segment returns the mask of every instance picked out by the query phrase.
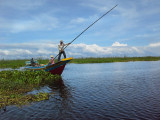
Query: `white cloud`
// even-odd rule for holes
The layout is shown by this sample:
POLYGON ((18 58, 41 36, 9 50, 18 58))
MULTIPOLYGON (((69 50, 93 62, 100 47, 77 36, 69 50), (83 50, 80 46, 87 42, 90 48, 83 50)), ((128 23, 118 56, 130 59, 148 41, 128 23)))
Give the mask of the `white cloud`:
POLYGON ((115 5, 115 2, 112 0, 109 1, 109 0, 106 2, 106 0, 101 0, 100 2, 96 0, 86 0, 88 1, 84 0, 80 5, 92 8, 95 10, 97 10, 101 12, 103 12, 107 10, 109 10, 111 5, 115 5))
MULTIPOLYGON (((150 34, 154 34, 154 32, 158 32, 159 35, 159 33, 160 27, 156 25, 159 24, 159 16, 158 16, 160 13, 160 6, 159 8, 160 2, 157 0, 152 0, 154 1, 149 0, 139 1, 137 0, 133 1, 125 0, 123 4, 121 1, 105 0, 101 0, 101 2, 100 2, 96 0, 89 0, 87 1, 83 1, 83 3, 81 5, 89 7, 93 9, 104 13, 105 12, 108 10, 113 6, 117 4, 119 4, 111 13, 109 19, 108 17, 109 22, 106 20, 108 22, 107 25, 110 24, 108 30, 105 34, 108 34, 108 37, 110 37, 110 39, 113 39, 121 37, 123 35, 127 36, 130 35, 130 40, 133 40, 133 37, 140 33, 144 35, 150 34), (150 19, 150 21, 147 21, 147 19, 150 19), (150 31, 153 30, 152 32, 147 32, 150 31), (114 20, 113 18, 114 15, 114 20), (109 33, 107 32, 110 31, 109 33), (152 24, 152 28, 151 26, 152 24), (150 29, 149 27, 150 25, 150 29)), ((145 38, 140 40, 144 40, 145 42, 145 38)))
POLYGON ((158 43, 152 43, 148 45, 151 47, 160 47, 160 42, 156 42, 158 43))
POLYGON ((38 31, 45 30, 45 31, 54 29, 55 28, 58 26, 58 19, 54 17, 52 17, 46 14, 47 15, 42 14, 41 15, 34 17, 29 20, 10 20, 0 19, 0 21, 2 24, 0 25, 1 27, 0 29, 4 29, 13 33, 21 32, 26 31, 38 31))
POLYGON ((52 51, 50 51, 46 49, 42 48, 43 49, 39 49, 36 51, 38 54, 42 54, 47 55, 45 54, 49 55, 47 54, 52 54, 52 51))
POLYGON ((28 10, 35 9, 40 6, 41 6, 46 2, 43 0, 33 0, 35 1, 31 0, 25 0, 27 1, 18 0, 10 0, 12 1, 8 0, 2 0, 4 1, 1 0, 0 3, 1 1, 0 7, 9 7, 13 9, 24 10, 28 10))
POLYGON ((113 46, 129 46, 126 44, 122 44, 118 42, 116 42, 111 45, 113 46))
POLYGON ((73 19, 72 18, 71 23, 75 23, 73 24, 78 23, 82 23, 86 21, 86 19, 81 17, 77 17, 79 18, 73 19))
MULTIPOLYGON (((148 45, 149 46, 141 47, 128 46, 125 44, 121 44, 117 42, 116 45, 116 46, 107 47, 102 47, 98 45, 94 44, 88 45, 83 43, 77 44, 72 44, 66 49, 65 50, 68 58, 69 57, 105 57, 122 56, 120 57, 127 56, 160 56, 160 52, 159 54, 160 48, 160 43, 156 43, 148 45)), ((32 57, 36 58, 39 57, 49 58, 49 57, 52 53, 55 57, 58 53, 58 50, 57 45, 59 44, 47 43, 20 43, 18 44, 1 44, 0 47, 0 59, 4 58, 7 59, 15 59, 20 58, 18 59, 26 58, 30 59, 32 57)))
POLYGON ((0 53, 2 56, 0 57, 5 56, 9 56, 7 57, 11 56, 15 56, 16 58, 16 55, 22 55, 27 54, 25 55, 30 55, 33 53, 29 50, 23 49, 5 49, 7 50, 0 49, 0 53))
POLYGON ((0 49, 0 55, 3 56, 9 55, 9 51, 8 50, 4 50, 0 49))

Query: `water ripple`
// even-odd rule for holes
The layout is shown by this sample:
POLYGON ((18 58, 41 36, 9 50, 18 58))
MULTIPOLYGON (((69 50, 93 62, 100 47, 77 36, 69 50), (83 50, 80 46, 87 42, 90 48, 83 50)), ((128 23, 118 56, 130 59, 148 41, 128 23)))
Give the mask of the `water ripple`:
POLYGON ((115 63, 89 64, 71 64, 67 65, 62 76, 63 77, 62 84, 57 86, 48 86, 42 87, 42 91, 54 93, 50 97, 50 99, 44 101, 31 103, 30 105, 22 106, 22 109, 15 106, 8 106, 6 111, 0 110, 0 119, 10 120, 13 119, 17 120, 40 119, 44 119, 69 120, 73 119, 84 120, 92 119, 93 120, 103 120, 110 119, 108 120, 123 119, 129 119, 133 120, 142 119, 146 120, 155 119, 159 119, 160 117, 160 73, 159 75, 160 69, 160 60, 155 62, 137 62, 115 63))

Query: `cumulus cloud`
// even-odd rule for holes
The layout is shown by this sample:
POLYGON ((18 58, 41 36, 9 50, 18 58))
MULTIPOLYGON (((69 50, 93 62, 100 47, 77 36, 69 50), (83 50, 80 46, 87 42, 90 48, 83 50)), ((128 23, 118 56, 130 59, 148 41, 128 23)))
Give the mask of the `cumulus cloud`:
POLYGON ((7 50, 1 50, 0 48, 0 53, 1 57, 4 56, 9 55, 9 51, 7 50))
MULTIPOLYGON (((87 44, 82 43, 78 44, 72 44, 65 50, 67 55, 67 57, 72 57, 76 58, 81 57, 111 57, 116 56, 120 57, 127 56, 160 56, 159 50, 160 52, 160 45, 158 42, 159 45, 155 45, 157 43, 152 44, 149 45, 144 47, 140 47, 128 46, 125 44, 116 43, 116 45, 108 46, 104 47, 94 44, 89 45, 87 44)), ((48 58, 52 53, 55 57, 58 53, 58 44, 48 43, 21 43, 17 44, 1 44, 0 47, 0 59, 22 59, 26 58, 30 59, 32 57, 37 58, 39 57, 48 58)))
POLYGON ((122 44, 118 42, 116 42, 111 45, 113 46, 129 46, 126 44, 122 44))
POLYGON ((12 59, 23 58, 27 58, 28 56, 32 56, 32 52, 30 50, 22 49, 12 49, 4 50, 0 49, 0 59, 4 59, 2 58, 7 59, 12 59))
POLYGON ((160 47, 160 42, 156 43, 152 43, 148 45, 151 47, 160 47))

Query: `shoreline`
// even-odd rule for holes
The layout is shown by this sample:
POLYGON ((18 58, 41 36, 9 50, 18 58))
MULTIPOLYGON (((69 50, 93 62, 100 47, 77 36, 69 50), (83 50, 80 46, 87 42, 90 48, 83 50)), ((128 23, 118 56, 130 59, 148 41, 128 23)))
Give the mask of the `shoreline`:
POLYGON ((82 64, 87 63, 106 63, 121 62, 127 62, 142 61, 156 61, 160 60, 160 57, 112 57, 98 58, 94 58, 90 57, 92 58, 77 58, 73 59, 70 63, 82 64))
MULTIPOLYGON (((121 62, 139 61, 156 61, 160 60, 160 57, 157 57, 147 56, 145 57, 107 57, 99 58, 101 57, 97 58, 92 57, 84 58, 75 58, 71 61, 69 63, 81 64, 90 63, 106 63, 121 62)), ((24 59, 20 60, 21 59, 15 60, 6 60, 2 59, 4 60, 0 60, 0 68, 9 68, 16 69, 22 67, 26 66, 25 65, 25 61, 28 61, 28 59, 24 59)), ((49 60, 50 59, 36 59, 38 60, 40 64, 47 64, 49 60)), ((57 60, 56 58, 55 63, 57 60)))

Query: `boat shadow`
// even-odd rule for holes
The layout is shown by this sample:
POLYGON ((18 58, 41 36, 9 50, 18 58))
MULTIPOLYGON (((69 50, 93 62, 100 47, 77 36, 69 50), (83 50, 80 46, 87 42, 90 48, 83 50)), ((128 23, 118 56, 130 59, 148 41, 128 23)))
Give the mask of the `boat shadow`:
POLYGON ((58 105, 56 106, 59 106, 58 114, 59 116, 63 116, 63 115, 66 111, 71 110, 73 105, 74 105, 73 102, 73 97, 72 95, 73 89, 69 84, 65 83, 67 81, 63 81, 63 78, 61 78, 58 83, 51 86, 49 86, 54 92, 56 89, 56 93, 54 94, 53 95, 53 99, 55 100, 52 100, 56 103, 53 103, 58 105))
MULTIPOLYGON (((71 95, 70 88, 69 86, 65 85, 63 79, 60 77, 59 79, 52 83, 46 84, 48 85, 40 86, 38 87, 40 88, 36 88, 32 91, 25 93, 25 95, 32 94, 37 94, 41 92, 45 92, 49 93, 50 98, 48 99, 52 98, 56 100, 57 101, 62 101, 62 105, 65 100, 67 102, 71 95), (56 93, 58 95, 55 95, 55 91, 56 93), (49 89, 49 90, 46 89, 50 88, 49 89)), ((1 107, 0 111, 2 111, 6 112, 8 107, 5 105, 1 107)))
POLYGON ((59 80, 52 84, 49 84, 48 87, 52 89, 52 91, 58 90, 57 91, 57 92, 59 95, 59 97, 63 98, 61 99, 66 99, 66 100, 72 96, 71 93, 71 87, 68 85, 64 83, 63 78, 60 78, 59 80))

